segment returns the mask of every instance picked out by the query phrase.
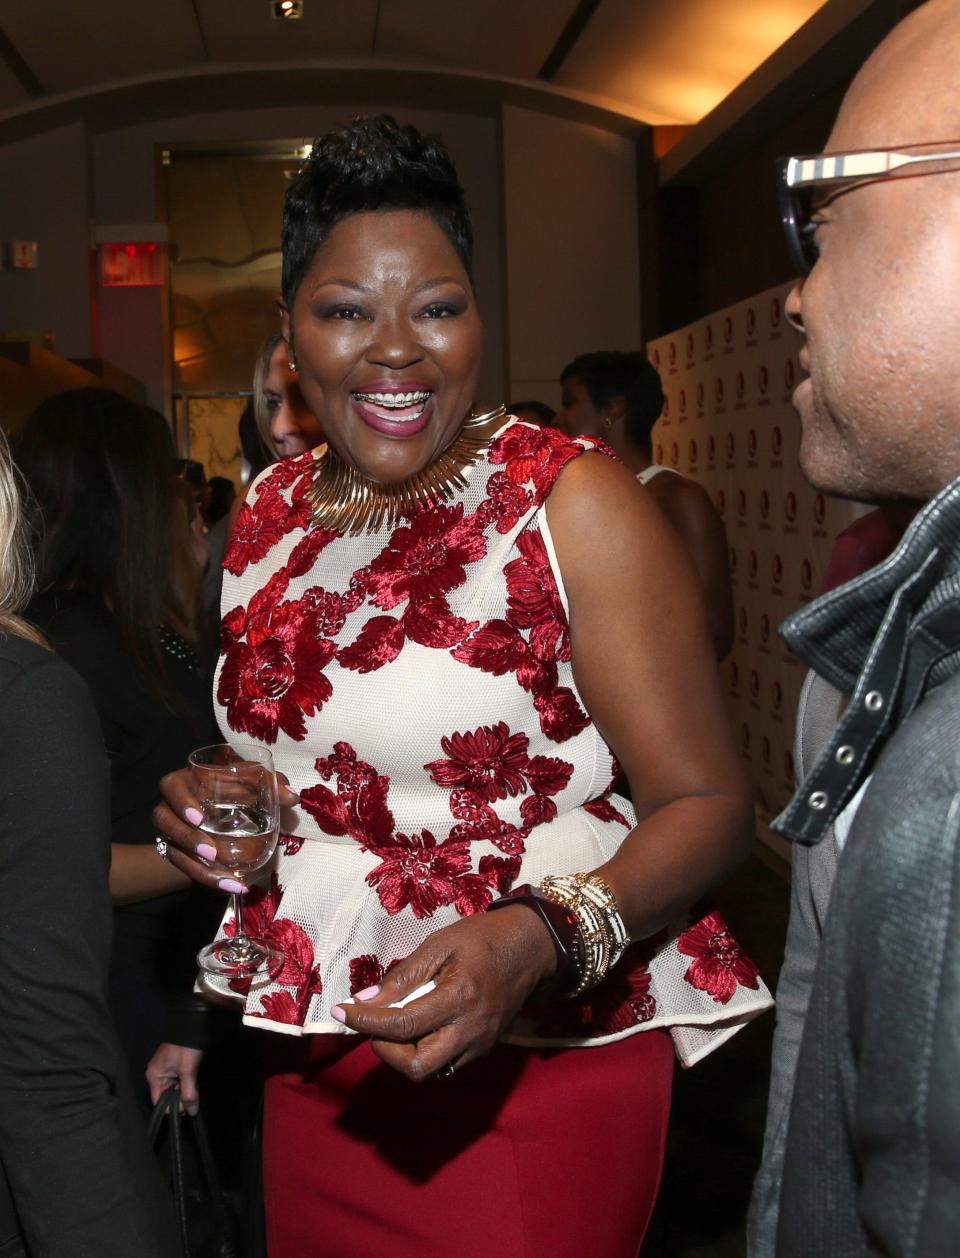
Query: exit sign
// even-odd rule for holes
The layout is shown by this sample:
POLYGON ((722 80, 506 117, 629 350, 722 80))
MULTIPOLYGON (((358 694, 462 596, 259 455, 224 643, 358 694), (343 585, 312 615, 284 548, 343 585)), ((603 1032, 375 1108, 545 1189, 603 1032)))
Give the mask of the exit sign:
POLYGON ((166 278, 166 251, 163 243, 142 241, 129 243, 111 242, 101 244, 101 282, 103 287, 136 286, 163 286, 166 278))

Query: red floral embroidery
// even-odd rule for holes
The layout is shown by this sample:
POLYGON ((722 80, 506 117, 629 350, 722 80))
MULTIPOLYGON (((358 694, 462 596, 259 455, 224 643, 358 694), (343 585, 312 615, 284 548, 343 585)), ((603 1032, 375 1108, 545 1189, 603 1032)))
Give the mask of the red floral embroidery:
POLYGON ((374 954, 364 954, 350 960, 349 964, 350 984, 350 994, 355 996, 357 992, 381 983, 386 974, 399 963, 399 959, 392 960, 384 967, 374 954))
MULTIPOLYGON (((283 956, 281 967, 270 976, 276 984, 293 987, 293 992, 276 992, 264 995, 262 999, 263 1012, 252 1012, 250 1016, 267 1017, 277 1021, 303 1026, 312 996, 323 991, 319 967, 314 964, 314 948, 309 936, 296 922, 277 916, 284 891, 274 871, 268 886, 253 887, 244 904, 244 927, 249 936, 277 949, 283 956)), ((230 981, 230 988, 245 995, 249 994, 253 979, 247 977, 230 981)), ((232 937, 236 932, 236 921, 232 920, 224 925, 225 934, 232 937)))
POLYGON ((432 832, 425 830, 420 834, 407 835, 396 834, 391 842, 378 848, 378 855, 383 857, 382 863, 366 875, 367 884, 376 887, 381 902, 389 914, 394 915, 409 906, 418 918, 430 916, 438 907, 454 903, 457 895, 457 882, 469 869, 469 848, 466 842, 448 841, 438 844, 432 832))
POLYGON ((709 993, 717 1003, 726 1004, 735 993, 738 986, 743 986, 756 990, 758 986, 758 969, 730 934, 725 922, 719 913, 714 911, 706 915, 682 934, 677 943, 678 951, 695 959, 684 975, 685 980, 697 989, 709 993))
POLYGON ((482 523, 475 515, 464 518, 463 505, 459 503, 452 507, 440 506, 421 512, 409 523, 395 529, 387 546, 366 570, 365 583, 374 605, 388 611, 407 600, 413 602, 440 598, 466 581, 465 565, 480 558, 486 553, 487 545, 482 523))
POLYGON ((484 726, 472 733, 456 733, 441 739, 441 746, 448 758, 430 763, 424 766, 438 785, 452 788, 463 787, 474 790, 486 800, 495 800, 517 795, 526 790, 524 771, 528 763, 526 734, 510 734, 508 725, 502 721, 492 727, 484 726))
POLYGON ((237 577, 252 563, 260 562, 282 537, 296 528, 308 528, 312 512, 305 493, 312 481, 312 458, 307 454, 300 458, 282 461, 258 488, 256 495, 245 503, 239 513, 223 562, 225 569, 237 577), (280 491, 295 482, 295 486, 289 504, 280 491))
POLYGON ((407 638, 433 648, 448 648, 459 644, 477 625, 454 615, 446 601, 446 594, 466 581, 465 565, 484 556, 487 545, 482 520, 475 515, 464 518, 462 503, 452 507, 438 506, 415 516, 411 522, 395 529, 387 546, 367 568, 356 575, 357 585, 366 591, 375 605, 389 611, 404 602, 409 604, 400 618, 387 616, 371 618, 353 643, 344 647, 338 654, 340 666, 366 674, 395 660, 407 638))
POLYGON ((532 482, 536 490, 538 501, 542 501, 550 491, 557 476, 567 462, 584 452, 584 445, 556 429, 517 424, 508 429, 491 446, 489 460, 493 465, 504 464, 506 477, 519 486, 532 482))
POLYGON ((525 488, 515 483, 503 472, 495 472, 489 477, 487 485, 487 497, 477 509, 477 514, 487 526, 492 523, 501 534, 507 534, 513 529, 525 513, 534 503, 533 495, 525 488))
POLYGON ((651 980, 648 963, 652 953, 647 940, 629 948, 617 966, 600 986, 586 993, 576 1001, 562 1000, 530 1005, 526 1011, 536 1022, 541 1033, 552 1038, 572 1038, 612 1035, 653 1020, 657 1014, 657 1002, 650 990, 651 980))
POLYGON ((519 629, 530 629, 529 642, 534 655, 542 661, 568 661, 571 657, 567 618, 541 534, 536 530, 530 530, 517 538, 517 548, 521 553, 520 557, 510 562, 504 569, 508 593, 508 620, 519 629))
POLYGON ((339 836, 348 834, 365 847, 378 849, 393 838, 394 818, 386 803, 390 782, 389 777, 379 775, 371 765, 359 760, 353 748, 345 742, 337 742, 332 756, 317 759, 315 767, 319 775, 326 780, 336 777, 336 793, 320 784, 306 789, 300 793, 301 802, 306 810, 326 833, 339 836))
POLYGON ((498 676, 514 671, 520 686, 532 693, 543 731, 552 741, 562 742, 576 735, 591 723, 569 687, 559 687, 557 663, 570 661, 570 646, 567 620, 541 535, 535 529, 516 540, 520 556, 505 566, 508 594, 508 606, 506 619, 492 619, 474 632, 451 652, 458 661, 498 676))
POLYGON ((609 802, 606 794, 594 800, 586 802, 583 806, 585 811, 603 821, 615 821, 629 829, 631 828, 629 820, 609 802))
POLYGON ((525 849, 524 843, 528 830, 519 828, 500 818, 480 794, 470 791, 453 791, 450 801, 451 812, 458 823, 453 826, 448 836, 450 840, 472 842, 487 840, 510 856, 522 854, 525 849))
POLYGON ((252 600, 246 614, 236 608, 224 618, 222 636, 225 654, 218 685, 217 700, 224 706, 231 730, 246 732, 271 745, 281 730, 297 741, 306 737, 305 716, 314 716, 332 694, 332 685, 323 671, 335 656, 335 642, 320 636, 318 611, 311 600, 279 602, 288 580, 285 570, 280 570, 252 600))

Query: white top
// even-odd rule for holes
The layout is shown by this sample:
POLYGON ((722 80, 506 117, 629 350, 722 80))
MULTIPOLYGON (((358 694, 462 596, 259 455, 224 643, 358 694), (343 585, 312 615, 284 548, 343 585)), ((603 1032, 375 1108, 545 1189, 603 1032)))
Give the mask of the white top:
MULTIPOLYGON (((311 455, 284 460, 260 476, 240 514, 225 561, 222 656, 216 679, 220 726, 235 740, 267 743, 303 803, 286 818, 275 866, 244 908, 249 931, 274 943, 288 959, 276 980, 246 991, 245 1021, 281 1032, 346 1032, 329 1014, 333 1005, 373 982, 442 926, 485 908, 510 886, 595 868, 609 859, 636 821, 628 802, 608 794, 615 772, 614 759, 583 707, 573 678, 565 596, 543 504, 564 464, 594 447, 588 440, 508 419, 459 496, 394 528, 350 538, 312 527, 306 493, 314 474, 311 455)), ((517 1019, 510 1039, 525 1043, 595 1044, 657 1026, 670 1026, 684 1062, 696 1060, 772 1001, 717 913, 630 948, 606 982, 577 1001, 532 1005, 517 1019)))
POLYGON ((670 473, 682 478, 682 474, 673 468, 657 464, 652 464, 644 470, 636 474, 636 479, 644 486, 661 473, 670 473))

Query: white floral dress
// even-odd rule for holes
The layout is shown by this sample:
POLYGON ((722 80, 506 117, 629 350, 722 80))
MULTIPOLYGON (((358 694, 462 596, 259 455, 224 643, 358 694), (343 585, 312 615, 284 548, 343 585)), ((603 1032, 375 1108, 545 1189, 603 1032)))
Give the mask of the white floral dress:
MULTIPOLYGON (((282 461, 261 475, 240 514, 224 563, 222 653, 215 684, 221 725, 234 740, 266 743, 302 801, 269 869, 247 900, 247 928, 284 952, 284 966, 268 985, 231 984, 245 997, 245 1021, 287 1033, 349 1033, 329 1015, 332 1006, 380 977, 440 927, 487 908, 492 899, 517 884, 596 867, 610 858, 636 820, 629 803, 609 793, 616 762, 583 707, 573 678, 565 595, 543 507, 564 464, 599 444, 508 419, 456 500, 420 512, 397 527, 353 538, 312 526, 307 492, 315 465, 311 454, 282 461)), ((578 1000, 528 1005, 506 1038, 518 1044, 595 1045, 655 1027, 669 1027, 682 1062, 696 1061, 773 1001, 718 913, 697 911, 654 938, 634 945, 604 983, 578 1000)))

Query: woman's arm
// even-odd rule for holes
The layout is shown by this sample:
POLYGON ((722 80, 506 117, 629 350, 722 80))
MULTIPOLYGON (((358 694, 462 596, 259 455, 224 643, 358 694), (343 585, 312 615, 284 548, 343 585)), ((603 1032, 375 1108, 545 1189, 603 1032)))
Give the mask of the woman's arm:
POLYGON ((0 1003, 0 1154, 33 1258, 129 1258, 133 1254, 159 1258, 174 1254, 169 1218, 142 1130, 127 1095, 105 996, 111 929, 111 910, 107 881, 110 797, 98 721, 85 686, 75 674, 52 655, 20 670, 6 663, 0 701, 0 1003))
MULTIPOLYGON (((597 870, 613 890, 631 938, 643 939, 678 917, 747 853, 752 821, 748 788, 728 730, 698 579, 676 533, 626 469, 600 456, 586 455, 567 465, 548 502, 548 519, 569 600, 573 671, 587 710, 623 766, 631 785, 639 820, 614 858, 597 870)), ((343 1019, 350 1028, 371 1036, 376 1053, 414 1080, 426 1078, 449 1061, 466 1062, 488 1049, 556 962, 546 927, 530 909, 517 905, 441 929, 394 969, 360 1004, 343 1007, 343 1019), (385 1008, 429 979, 437 980, 437 990, 399 1011, 385 1008)))
POLYGON ((547 514, 569 602, 573 671, 584 705, 626 773, 639 821, 614 858, 599 871, 614 891, 632 939, 652 934, 703 894, 747 854, 753 813, 744 773, 730 735, 700 585, 684 546, 648 496, 640 493, 627 470, 600 456, 586 455, 567 466, 549 500, 547 514))
POLYGON ((145 844, 128 844, 112 843, 111 848, 111 859, 109 875, 110 896, 115 904, 128 904, 165 895, 191 886, 190 879, 169 862, 160 859, 153 843, 145 844))

